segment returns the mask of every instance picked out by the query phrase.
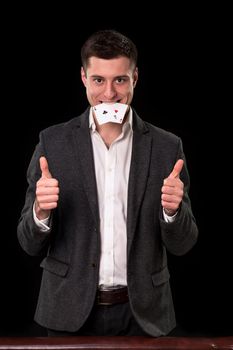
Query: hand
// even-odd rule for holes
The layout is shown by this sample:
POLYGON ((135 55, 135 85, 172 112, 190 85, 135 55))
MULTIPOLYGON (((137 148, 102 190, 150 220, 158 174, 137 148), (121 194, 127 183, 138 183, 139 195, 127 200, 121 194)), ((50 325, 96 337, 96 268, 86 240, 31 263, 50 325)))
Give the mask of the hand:
POLYGON ((168 178, 164 179, 164 182, 161 191, 162 191, 161 202, 166 214, 170 216, 173 216, 177 211, 179 207, 183 197, 183 191, 184 185, 182 181, 180 180, 179 175, 183 167, 184 161, 180 158, 176 163, 172 171, 168 177, 168 178))
POLYGON ((53 178, 49 170, 47 159, 44 157, 40 157, 41 178, 37 182, 36 186, 36 190, 35 209, 37 218, 40 220, 47 218, 50 214, 52 209, 56 208, 58 203, 59 195, 59 185, 57 180, 53 178))

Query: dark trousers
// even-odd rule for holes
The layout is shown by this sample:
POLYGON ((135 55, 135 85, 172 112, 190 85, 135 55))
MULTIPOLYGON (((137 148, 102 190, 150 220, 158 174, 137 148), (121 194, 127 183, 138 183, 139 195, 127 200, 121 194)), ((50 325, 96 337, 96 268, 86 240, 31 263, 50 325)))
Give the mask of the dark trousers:
POLYGON ((76 332, 70 332, 56 331, 48 329, 48 336, 101 336, 131 336, 148 335, 141 328, 136 321, 131 311, 130 307, 129 302, 124 303, 112 305, 95 305, 90 315, 84 325, 76 332))

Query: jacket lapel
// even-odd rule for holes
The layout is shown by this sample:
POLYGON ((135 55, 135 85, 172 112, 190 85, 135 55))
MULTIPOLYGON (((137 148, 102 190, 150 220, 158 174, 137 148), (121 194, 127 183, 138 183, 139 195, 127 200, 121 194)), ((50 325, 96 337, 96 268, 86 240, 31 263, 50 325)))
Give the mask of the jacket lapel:
POLYGON ((83 179, 84 190, 85 190, 92 213, 97 226, 99 229, 99 214, 98 201, 96 181, 94 165, 93 151, 89 128, 89 108, 78 118, 78 122, 73 130, 73 136, 74 144, 76 145, 75 150, 77 157, 77 164, 81 164, 82 175, 83 179))
POLYGON ((136 226, 138 214, 147 182, 149 172, 149 168, 151 153, 152 139, 149 133, 145 123, 139 118, 134 111, 133 128, 133 139, 132 154, 130 170, 128 190, 128 201, 127 224, 128 246, 128 253, 130 248, 133 238, 136 226))

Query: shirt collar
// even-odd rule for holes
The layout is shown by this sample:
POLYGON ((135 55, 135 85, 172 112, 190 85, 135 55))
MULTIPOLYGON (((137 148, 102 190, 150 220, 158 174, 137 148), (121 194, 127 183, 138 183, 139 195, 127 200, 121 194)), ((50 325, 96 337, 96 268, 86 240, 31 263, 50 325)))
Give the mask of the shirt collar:
MULTIPOLYGON (((132 131, 133 118, 132 117, 132 109, 133 108, 129 107, 129 110, 127 118, 124 124, 123 125, 123 130, 124 130, 129 126, 132 131)), ((89 127, 93 133, 94 132, 96 131, 96 126, 93 115, 93 111, 91 107, 90 109, 89 116, 89 127)))

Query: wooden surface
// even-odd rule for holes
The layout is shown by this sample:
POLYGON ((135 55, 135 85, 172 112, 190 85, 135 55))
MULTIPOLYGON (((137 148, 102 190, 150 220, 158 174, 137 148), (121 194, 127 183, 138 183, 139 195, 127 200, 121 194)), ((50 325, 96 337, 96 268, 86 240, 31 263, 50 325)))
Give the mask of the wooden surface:
POLYGON ((13 337, 9 338, 5 337, 0 338, 0 349, 9 349, 13 350, 26 349, 47 349, 51 350, 60 349, 64 350, 87 349, 95 350, 106 349, 116 350, 117 349, 133 349, 142 350, 146 349, 155 350, 170 350, 174 349, 187 350, 196 350, 219 349, 224 350, 233 349, 233 337, 200 338, 176 337, 163 337, 159 338, 145 337, 135 337, 130 337, 55 337, 50 338, 46 337, 13 337))

